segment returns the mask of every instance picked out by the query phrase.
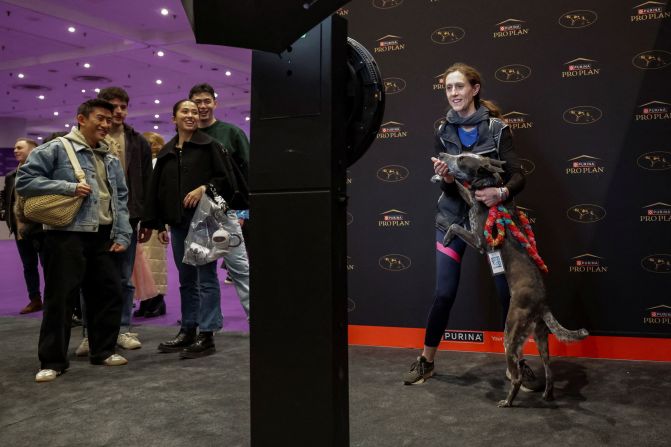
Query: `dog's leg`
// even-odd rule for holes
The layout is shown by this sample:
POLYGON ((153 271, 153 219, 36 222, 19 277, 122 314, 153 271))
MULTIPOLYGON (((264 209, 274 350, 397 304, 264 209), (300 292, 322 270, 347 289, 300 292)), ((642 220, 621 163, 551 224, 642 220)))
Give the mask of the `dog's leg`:
POLYGON ((463 184, 457 181, 456 183, 457 189, 460 195, 469 208, 472 208, 475 204, 475 200, 470 190, 466 188, 463 184))
POLYGON ((543 399, 547 401, 554 401, 552 370, 551 372, 548 340, 549 329, 542 319, 537 321, 534 336, 543 364, 545 373, 545 389, 543 395, 543 399))
MULTIPOLYGON (((513 401, 518 393, 522 383, 522 377, 520 365, 520 360, 523 348, 528 332, 528 325, 520 323, 520 319, 512 323, 510 322, 511 312, 509 312, 508 319, 506 323, 506 332, 504 338, 505 349, 506 353, 507 367, 511 375, 511 386, 506 399, 498 402, 498 407, 511 407, 513 401)), ((521 321, 526 321, 526 319, 522 319, 521 321)))

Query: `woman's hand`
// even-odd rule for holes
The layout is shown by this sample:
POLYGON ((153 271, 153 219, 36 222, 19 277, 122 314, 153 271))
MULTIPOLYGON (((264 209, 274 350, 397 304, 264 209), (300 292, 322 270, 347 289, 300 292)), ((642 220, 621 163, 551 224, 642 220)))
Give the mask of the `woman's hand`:
POLYGON ((441 176, 446 183, 454 183, 454 177, 448 173, 449 169, 447 164, 435 157, 431 157, 431 161, 433 162, 434 167, 434 171, 437 175, 441 176))
POLYGON ((205 185, 202 185, 188 193, 184 198, 183 203, 185 208, 191 208, 196 207, 198 203, 202 197, 206 189, 205 185))
POLYGON ((489 187, 478 190, 476 190, 475 195, 476 200, 483 202, 487 207, 490 207, 498 204, 503 201, 503 197, 502 197, 500 192, 500 188, 496 187, 489 187))
POLYGON ((170 242, 169 235, 167 230, 162 230, 158 232, 157 238, 160 243, 166 245, 170 242))

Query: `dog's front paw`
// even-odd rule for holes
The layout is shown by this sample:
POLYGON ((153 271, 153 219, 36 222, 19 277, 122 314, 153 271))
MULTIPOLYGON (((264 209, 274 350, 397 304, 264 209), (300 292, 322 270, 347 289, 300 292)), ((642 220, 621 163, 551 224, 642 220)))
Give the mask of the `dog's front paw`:
POLYGON ((502 408, 506 407, 510 407, 513 405, 507 400, 502 400, 498 402, 497 407, 502 408))
POLYGON ((553 391, 548 391, 550 392, 545 391, 547 392, 544 392, 542 397, 543 399, 544 400, 548 402, 553 401, 555 400, 553 391))

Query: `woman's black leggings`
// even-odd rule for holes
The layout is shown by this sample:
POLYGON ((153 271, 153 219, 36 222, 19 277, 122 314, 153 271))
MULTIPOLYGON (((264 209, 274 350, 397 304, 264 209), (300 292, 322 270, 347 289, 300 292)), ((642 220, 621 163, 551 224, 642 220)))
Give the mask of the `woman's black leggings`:
MULTIPOLYGON (((436 287, 434 301, 428 317, 424 345, 437 348, 442 338, 448 322, 451 309, 455 300, 459 284, 461 268, 461 261, 467 245, 459 237, 455 237, 446 248, 442 243, 445 233, 437 229, 436 234, 436 287)), ((510 299, 509 287, 504 274, 494 276, 494 278, 502 309, 502 328, 507 315, 510 299)))

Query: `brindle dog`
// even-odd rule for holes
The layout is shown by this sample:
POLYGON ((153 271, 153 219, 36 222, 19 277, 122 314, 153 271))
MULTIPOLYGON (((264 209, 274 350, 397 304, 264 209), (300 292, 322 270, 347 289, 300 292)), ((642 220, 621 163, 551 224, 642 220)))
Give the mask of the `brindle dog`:
MULTIPOLYGON (((510 407, 522 383, 520 361, 523 347, 529 335, 533 333, 544 367, 545 375, 545 387, 543 398, 548 401, 553 400, 553 381, 549 361, 548 335, 551 331, 559 340, 567 342, 581 340, 588 336, 587 330, 583 329, 572 331, 565 328, 555 319, 547 302, 544 282, 539 269, 521 245, 508 232, 500 249, 511 294, 510 306, 505 325, 504 344, 508 369, 511 374, 511 387, 506 399, 499 402, 498 407, 510 407)), ((438 158, 447 164, 451 175, 455 177, 460 194, 470 208, 469 213, 470 231, 459 225, 452 224, 445 235, 444 245, 448 244, 454 236, 458 236, 471 246, 483 253, 487 249, 483 233, 484 227, 488 214, 488 207, 475 199, 475 189, 499 185, 501 181, 502 166, 505 162, 468 153, 454 156, 442 152, 438 158), (463 183, 471 184, 469 188, 464 187, 463 183)))

